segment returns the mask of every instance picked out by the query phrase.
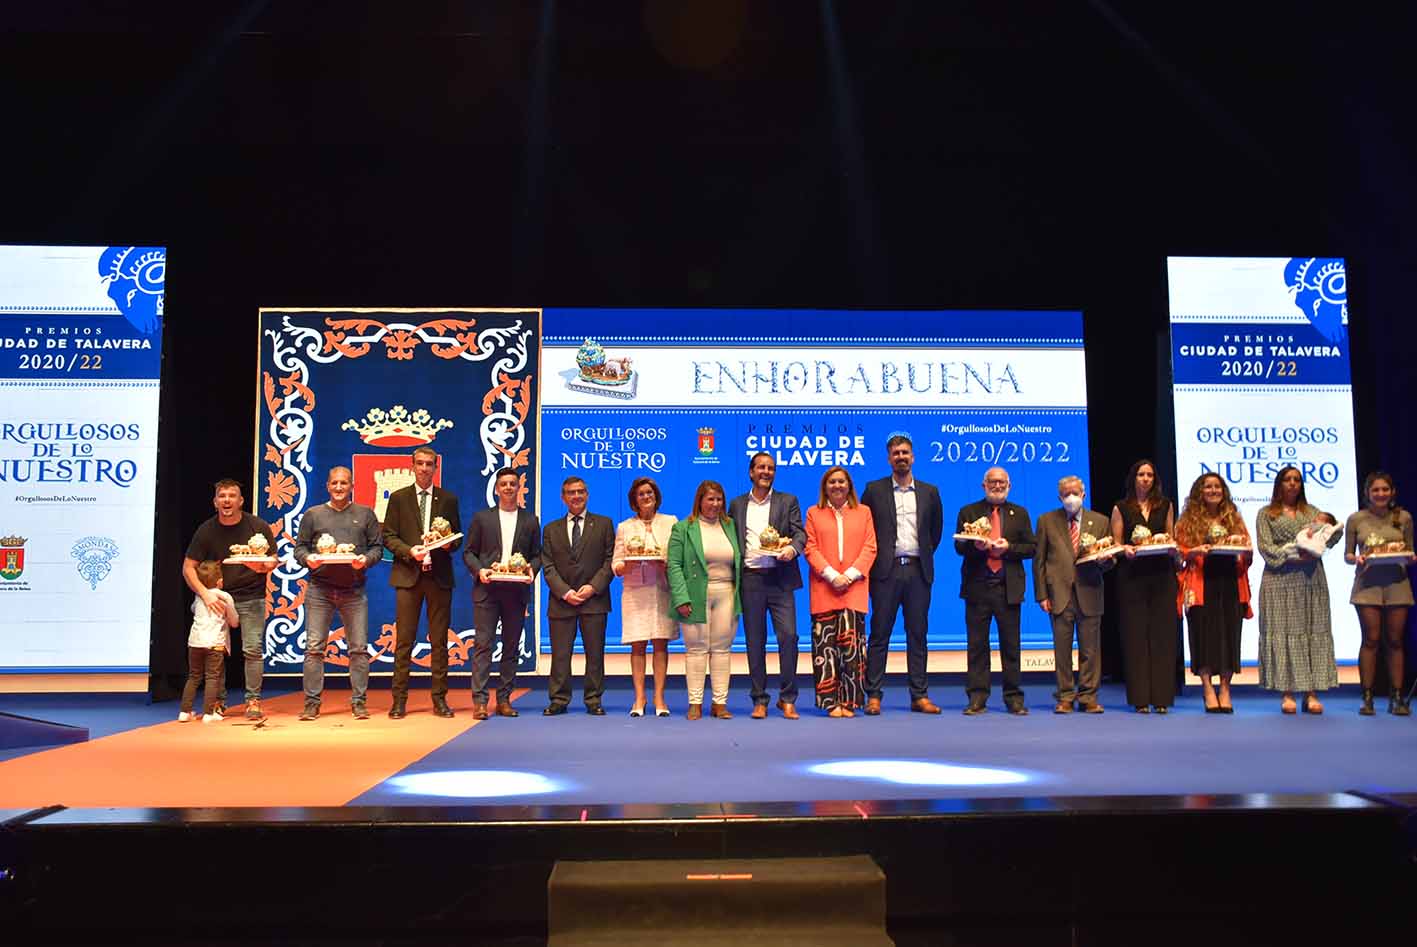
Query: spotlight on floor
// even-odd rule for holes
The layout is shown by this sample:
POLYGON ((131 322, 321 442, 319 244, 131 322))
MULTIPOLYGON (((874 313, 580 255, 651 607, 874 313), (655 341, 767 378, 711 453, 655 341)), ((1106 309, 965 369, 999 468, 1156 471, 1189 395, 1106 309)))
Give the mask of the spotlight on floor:
POLYGON ((410 795, 439 796, 455 798, 507 797, 543 794, 559 791, 568 787, 539 773, 519 771, 477 770, 457 770, 409 774, 391 778, 388 782, 396 791, 410 795))
POLYGON ((955 765, 915 760, 856 759, 831 761, 808 766, 807 771, 817 775, 852 779, 873 780, 901 785, 936 786, 956 786, 960 787, 1016 785, 1029 782, 1032 778, 1024 772, 1005 769, 955 765))

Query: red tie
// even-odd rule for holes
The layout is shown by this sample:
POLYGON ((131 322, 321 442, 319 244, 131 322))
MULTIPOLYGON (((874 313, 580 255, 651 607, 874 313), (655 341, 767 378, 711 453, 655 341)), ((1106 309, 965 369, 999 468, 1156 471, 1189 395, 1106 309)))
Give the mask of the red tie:
MULTIPOLYGON (((998 539, 1002 537, 1001 523, 998 505, 991 505, 990 521, 991 525, 991 539, 998 539)), ((989 570, 995 574, 1002 570, 1002 561, 994 556, 992 550, 987 562, 989 570)))
POLYGON ((1070 537, 1075 555, 1079 548, 1079 528, 1077 516, 1074 516, 1070 518, 1070 537))

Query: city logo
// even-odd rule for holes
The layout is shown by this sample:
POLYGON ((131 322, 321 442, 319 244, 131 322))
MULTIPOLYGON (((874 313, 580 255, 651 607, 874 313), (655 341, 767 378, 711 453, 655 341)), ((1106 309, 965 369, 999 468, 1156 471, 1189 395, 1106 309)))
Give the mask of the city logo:
MULTIPOLYGON (((356 503, 373 508, 377 518, 382 524, 390 495, 397 490, 415 483, 411 456, 407 454, 381 454, 363 453, 353 455, 351 461, 353 496, 356 503)), ((434 473, 433 484, 441 487, 441 463, 434 473)))
POLYGON ((144 334, 151 334, 159 328, 164 312, 165 266, 165 249, 158 247, 110 247, 103 251, 98 262, 98 274, 109 296, 122 314, 135 329, 144 334))
POLYGON ((90 584, 91 589, 96 589, 97 585, 109 575, 112 569, 112 562, 119 554, 118 545, 109 537, 89 536, 76 541, 71 549, 71 556, 77 560, 77 569, 81 577, 90 584))
POLYGON ((1340 343, 1346 339, 1348 319, 1345 264, 1341 258, 1291 258, 1285 267, 1284 277, 1296 305, 1320 334, 1329 342, 1340 343))
POLYGON ((699 427, 697 431, 697 455, 691 459, 693 464, 711 464, 716 465, 721 462, 715 452, 716 448, 715 427, 699 427))
POLYGON ((610 358, 601 343, 587 338, 575 353, 575 368, 560 372, 570 390, 626 400, 633 399, 637 394, 638 372, 631 367, 633 360, 627 357, 610 358))
POLYGON ((354 431, 367 445, 394 448, 423 446, 431 443, 440 431, 454 426, 452 421, 445 419, 433 420, 429 412, 421 408, 410 413, 404 405, 396 404, 387 412, 379 408, 371 408, 362 421, 350 419, 341 425, 341 430, 354 431))
POLYGON ((18 536, 0 537, 0 578, 9 581, 14 581, 22 575, 24 568, 24 545, 28 539, 18 536))

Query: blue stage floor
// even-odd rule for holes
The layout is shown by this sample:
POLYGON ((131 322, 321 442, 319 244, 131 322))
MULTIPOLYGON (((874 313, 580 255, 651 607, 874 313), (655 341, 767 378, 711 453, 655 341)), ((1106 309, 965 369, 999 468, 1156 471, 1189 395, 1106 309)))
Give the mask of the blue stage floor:
POLYGON ((1276 695, 1237 688, 1235 715, 1206 715, 1198 692, 1167 715, 1137 715, 1126 708, 1121 686, 1103 688, 1104 715, 1054 715, 1046 686, 1033 686, 1029 717, 1004 714, 996 696, 989 714, 966 719, 962 690, 932 686, 932 695, 946 710, 941 717, 910 713, 903 686, 887 689, 885 712, 878 718, 828 719, 803 705, 801 720, 751 720, 741 690, 731 704, 735 719, 687 721, 682 690, 671 697, 674 718, 629 718, 630 691, 608 691, 605 718, 588 717, 577 704, 565 716, 541 717, 545 694, 533 693, 516 702, 522 716, 477 726, 355 800, 354 805, 396 805, 468 802, 523 804, 673 803, 1078 795, 1305 793, 1357 790, 1379 793, 1417 790, 1417 718, 1359 717, 1356 688, 1326 694, 1324 716, 1282 716, 1276 695))
MULTIPOLYGON (((484 804, 565 805, 1123 795, 1299 794, 1356 791, 1380 794, 1417 791, 1417 719, 1387 716, 1359 717, 1356 687, 1325 694, 1327 714, 1281 716, 1276 695, 1239 687, 1234 716, 1205 715, 1198 692, 1184 697, 1170 715, 1136 715, 1126 707, 1121 686, 1103 687, 1104 715, 1053 715, 1046 683, 1029 685, 1031 715, 1019 719, 1003 712, 997 692, 987 716, 963 718, 964 695, 957 681, 932 682, 931 696, 946 710, 940 717, 909 713, 904 685, 889 686, 882 716, 837 720, 822 717, 804 701, 799 721, 749 719, 747 696, 737 679, 730 703, 735 719, 687 721, 682 686, 670 688, 671 719, 627 717, 632 692, 622 683, 606 692, 607 717, 588 717, 577 702, 566 716, 541 717, 546 701, 539 679, 525 681, 537 688, 515 703, 522 716, 479 723, 349 803, 382 806, 484 804)), ((88 726, 94 737, 171 720, 176 703, 152 705, 135 695, 0 695, 0 711, 88 726)), ((0 753, 0 761, 40 750, 36 748, 0 753)), ((413 693, 411 705, 426 701, 426 694, 413 693)), ((349 752, 347 742, 330 752, 349 752)))

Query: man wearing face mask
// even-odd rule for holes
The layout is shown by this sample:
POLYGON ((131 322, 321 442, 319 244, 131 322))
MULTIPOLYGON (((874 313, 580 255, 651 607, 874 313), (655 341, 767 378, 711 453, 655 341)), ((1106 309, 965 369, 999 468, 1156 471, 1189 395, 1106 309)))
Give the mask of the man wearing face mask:
POLYGON ((1035 555, 1035 538, 1027 509, 1007 501, 1010 485, 1008 473, 1002 467, 991 467, 984 475, 985 499, 965 506, 959 512, 955 534, 965 533, 965 526, 983 519, 989 523, 990 536, 976 540, 955 540, 955 549, 963 558, 960 595, 965 601, 968 664, 967 689, 969 700, 964 715, 984 714, 990 690, 990 622, 997 624, 1006 708, 1014 715, 1028 714, 1021 685, 1020 620, 1026 582, 1022 561, 1035 555))
POLYGON ((1103 574, 1115 564, 1110 556, 1093 563, 1076 564, 1077 557, 1085 553, 1083 536, 1098 539, 1111 535, 1106 517, 1084 508, 1085 484, 1076 476, 1066 476, 1057 483, 1062 507, 1040 515, 1036 528, 1037 546, 1033 564, 1035 598, 1052 622, 1057 687, 1055 713, 1072 713, 1075 703, 1086 713, 1103 713, 1103 708, 1096 698, 1101 673, 1100 628, 1104 606, 1103 574), (1072 643, 1076 632, 1079 670, 1076 685, 1072 669, 1072 643))

